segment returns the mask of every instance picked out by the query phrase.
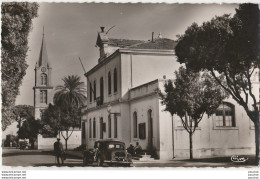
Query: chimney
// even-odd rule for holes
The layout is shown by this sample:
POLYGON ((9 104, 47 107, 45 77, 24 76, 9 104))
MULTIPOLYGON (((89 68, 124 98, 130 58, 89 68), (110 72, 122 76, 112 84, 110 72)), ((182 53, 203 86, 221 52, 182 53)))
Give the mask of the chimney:
POLYGON ((161 31, 158 35, 158 38, 162 38, 162 36, 161 31))
POLYGON ((101 32, 104 33, 104 28, 106 27, 99 27, 101 28, 101 32))
POLYGON ((154 42, 154 32, 152 32, 152 42, 154 42))

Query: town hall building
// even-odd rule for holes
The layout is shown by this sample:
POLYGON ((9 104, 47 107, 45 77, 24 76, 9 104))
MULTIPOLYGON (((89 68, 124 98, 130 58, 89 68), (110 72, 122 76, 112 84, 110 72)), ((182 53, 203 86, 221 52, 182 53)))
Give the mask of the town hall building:
MULTIPOLYGON (((175 41, 165 38, 160 34, 147 41, 137 40, 116 39, 108 37, 103 26, 98 34, 96 44, 99 48, 100 54, 97 65, 86 73, 88 94, 87 105, 83 118, 82 129, 82 143, 86 144, 87 148, 93 148, 95 140, 104 139, 117 139, 125 142, 128 147, 130 143, 135 144, 137 141, 146 151, 155 151, 159 159, 169 159, 175 157, 189 157, 189 137, 187 132, 183 127, 180 119, 175 115, 173 122, 169 112, 164 111, 165 107, 161 103, 157 90, 164 91, 164 85, 167 80, 174 78, 174 72, 182 65, 177 62, 174 50, 176 43, 175 41)), ((193 137, 193 153, 194 157, 220 156, 239 155, 254 154, 255 149, 254 136, 254 128, 252 123, 241 106, 231 99, 226 99, 218 109, 216 113, 209 118, 205 115, 193 137)), ((259 75, 257 70, 254 75, 254 93, 259 97, 259 75)))

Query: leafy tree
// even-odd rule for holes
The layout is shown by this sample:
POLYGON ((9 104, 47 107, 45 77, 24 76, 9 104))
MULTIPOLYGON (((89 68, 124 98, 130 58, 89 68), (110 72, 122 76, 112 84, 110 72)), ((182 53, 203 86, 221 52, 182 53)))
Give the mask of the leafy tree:
POLYGON ((165 89, 165 94, 159 93, 162 99, 162 104, 165 105, 165 111, 169 111, 173 117, 174 113, 179 116, 182 122, 184 129, 189 133, 190 149, 190 159, 193 159, 193 146, 192 137, 205 113, 209 116, 212 115, 222 102, 227 96, 227 95, 209 74, 205 72, 201 75, 198 73, 194 73, 180 66, 179 71, 175 71, 176 78, 173 85, 172 81, 170 80, 164 85, 165 89))
POLYGON ((232 17, 229 15, 225 15, 213 18, 211 21, 203 23, 203 25, 199 26, 195 23, 190 26, 185 32, 185 34, 180 36, 175 51, 179 62, 185 63, 187 68, 196 72, 204 70, 208 70, 212 76, 223 89, 231 95, 234 100, 244 108, 248 116, 254 124, 255 128, 255 140, 256 148, 255 159, 258 164, 259 160, 259 111, 257 105, 257 98, 253 92, 253 88, 252 77, 259 68, 260 64, 260 61, 258 53, 258 34, 259 12, 258 6, 255 4, 241 4, 237 10, 236 8, 236 14, 232 17))
POLYGON ((15 119, 18 123, 18 129, 20 129, 22 125, 23 122, 28 119, 34 116, 34 107, 29 105, 16 105, 12 110, 13 115, 15 119))
POLYGON ((31 143, 31 147, 34 148, 34 143, 36 140, 40 130, 42 126, 41 125, 40 120, 34 120, 36 119, 32 116, 29 117, 29 118, 24 121, 22 125, 19 129, 17 133, 19 137, 20 138, 24 139, 25 138, 29 139, 30 143, 31 143))
POLYGON ((67 143, 75 128, 80 127, 81 119, 80 111, 78 108, 74 107, 70 108, 70 110, 67 110, 63 109, 56 105, 49 104, 48 108, 44 111, 43 115, 41 120, 42 126, 41 134, 53 137, 61 134, 65 141, 66 151, 67 149, 67 143), (65 135, 64 135, 62 131, 65 131, 65 135))
POLYGON ((14 107, 16 98, 19 93, 19 88, 22 82, 23 77, 26 73, 26 70, 28 66, 26 62, 26 56, 28 49, 28 38, 29 32, 32 28, 32 19, 37 17, 38 3, 18 2, 5 2, 1 4, 2 19, 1 48, 1 72, 2 76, 1 80, 2 88, 2 130, 5 130, 7 126, 11 124, 11 120, 13 116, 12 112, 12 108, 14 107))

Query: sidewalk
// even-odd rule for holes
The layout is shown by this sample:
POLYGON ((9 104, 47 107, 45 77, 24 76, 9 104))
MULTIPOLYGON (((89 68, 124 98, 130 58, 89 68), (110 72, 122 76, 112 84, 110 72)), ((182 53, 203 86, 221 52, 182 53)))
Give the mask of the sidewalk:
MULTIPOLYGON (((168 167, 166 166, 173 167, 258 167, 254 165, 253 166, 254 156, 245 156, 249 158, 249 160, 243 163, 238 163, 232 162, 230 157, 223 156, 225 157, 220 157, 202 158, 198 158, 191 160, 190 160, 186 158, 178 158, 166 160, 151 160, 145 161, 133 160, 133 164, 138 167, 138 166, 142 167, 143 166, 168 167)), ((70 151, 66 151, 66 155, 70 158, 81 159, 83 158, 83 152, 81 151, 76 151, 68 150, 70 151)))

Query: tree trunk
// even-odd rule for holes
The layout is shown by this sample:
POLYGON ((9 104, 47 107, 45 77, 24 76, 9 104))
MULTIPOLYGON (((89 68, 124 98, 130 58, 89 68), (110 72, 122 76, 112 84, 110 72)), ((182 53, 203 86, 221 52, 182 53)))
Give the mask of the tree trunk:
POLYGON ((258 165, 259 163, 259 142, 260 138, 259 133, 259 115, 256 115, 256 121, 254 122, 255 132, 255 142, 256 148, 255 153, 256 151, 255 156, 255 164, 258 165))
POLYGON ((68 131, 66 131, 66 137, 65 142, 66 150, 67 152, 67 147, 68 135, 68 131))
POLYGON ((192 132, 189 132, 190 148, 190 160, 194 159, 193 158, 193 145, 192 136, 192 132))
POLYGON ((173 160, 175 158, 174 147, 174 123, 173 114, 172 116, 172 144, 173 156, 173 160))
POLYGON ((68 138, 66 138, 65 141, 65 149, 67 152, 67 144, 68 138))

